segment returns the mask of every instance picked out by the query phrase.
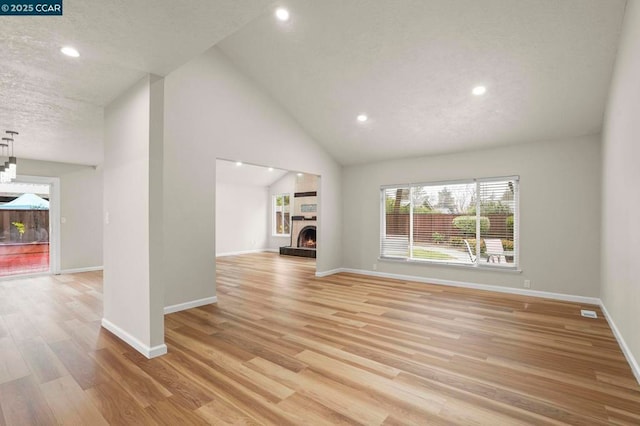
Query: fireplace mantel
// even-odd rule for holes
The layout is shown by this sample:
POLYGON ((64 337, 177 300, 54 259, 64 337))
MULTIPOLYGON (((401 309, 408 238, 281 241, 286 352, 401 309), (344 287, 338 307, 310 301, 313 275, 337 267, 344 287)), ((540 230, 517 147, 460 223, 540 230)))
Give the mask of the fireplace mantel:
POLYGON ((317 220, 317 216, 308 217, 302 216, 292 216, 291 220, 294 221, 315 221, 317 220))

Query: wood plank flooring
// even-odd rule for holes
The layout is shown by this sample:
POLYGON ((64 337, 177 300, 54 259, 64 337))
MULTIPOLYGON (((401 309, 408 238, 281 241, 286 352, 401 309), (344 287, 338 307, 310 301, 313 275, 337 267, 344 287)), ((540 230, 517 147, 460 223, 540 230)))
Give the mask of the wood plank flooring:
POLYGON ((39 424, 245 424, 490 425, 543 424, 617 425, 640 424, 640 389, 599 308, 597 320, 579 317, 580 304, 344 274, 315 279, 315 260, 261 253, 217 259, 218 304, 165 316, 165 331, 169 354, 149 361, 99 326, 102 312, 102 277, 98 272, 0 282, 0 426, 39 424))

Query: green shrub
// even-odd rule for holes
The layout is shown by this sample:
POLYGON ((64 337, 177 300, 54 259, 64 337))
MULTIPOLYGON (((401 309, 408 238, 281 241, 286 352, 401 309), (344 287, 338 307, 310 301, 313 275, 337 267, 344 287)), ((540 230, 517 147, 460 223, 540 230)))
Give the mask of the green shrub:
POLYGON ((438 232, 434 232, 432 235, 432 237, 433 241, 437 244, 444 241, 445 239, 444 235, 438 232))
POLYGON ((25 225, 21 222, 14 221, 12 224, 18 231, 21 236, 25 233, 25 225))
POLYGON ((399 206, 396 206, 396 199, 388 196, 385 201, 385 214, 409 214, 410 207, 409 200, 406 198, 407 192, 406 195, 403 195, 399 206), (396 207, 399 209, 396 211, 396 207))
POLYGON ((464 246, 463 239, 462 237, 454 236, 453 235, 450 239, 450 245, 454 246, 455 247, 462 247, 464 246))
POLYGON ((514 240, 502 239, 502 244, 505 251, 512 251, 514 248, 514 240))
POLYGON ((513 235, 514 231, 514 216, 509 216, 505 219, 505 223, 507 231, 509 234, 513 235))
MULTIPOLYGON (((504 204, 500 201, 491 201, 487 200, 481 202, 481 214, 511 214, 512 212, 511 208, 508 204, 504 204)), ((475 203, 467 209, 467 214, 472 215, 476 215, 476 207, 475 203)))
MULTIPOLYGON (((461 231, 464 235, 471 236, 475 236, 476 232, 476 216, 457 216, 452 222, 455 227, 461 231)), ((480 230, 482 234, 487 233, 490 227, 490 222, 488 217, 480 216, 480 230)))

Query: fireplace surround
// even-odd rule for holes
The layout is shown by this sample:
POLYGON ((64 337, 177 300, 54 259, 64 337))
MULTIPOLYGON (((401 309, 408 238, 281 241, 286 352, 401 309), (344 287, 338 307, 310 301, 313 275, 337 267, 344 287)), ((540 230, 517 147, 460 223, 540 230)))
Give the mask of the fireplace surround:
POLYGON ((291 219, 291 242, 290 246, 280 248, 280 254, 316 258, 317 241, 316 237, 317 229, 317 217, 313 216, 308 218, 303 216, 293 216, 291 219))
POLYGON ((317 226, 313 225, 306 226, 299 232, 297 240, 297 248, 303 248, 316 249, 316 227, 317 226))
POLYGON ((290 245, 285 247, 280 247, 280 254, 296 256, 316 258, 317 240, 317 192, 311 189, 317 188, 317 176, 309 175, 305 175, 302 179, 298 179, 296 183, 296 191, 293 198, 293 206, 292 210, 290 235, 291 235, 290 245))

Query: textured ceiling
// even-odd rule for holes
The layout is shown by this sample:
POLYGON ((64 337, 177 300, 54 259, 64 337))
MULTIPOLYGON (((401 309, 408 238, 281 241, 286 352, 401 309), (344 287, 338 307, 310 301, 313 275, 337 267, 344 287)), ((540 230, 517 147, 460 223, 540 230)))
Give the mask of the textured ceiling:
POLYGON ((218 159, 216 162, 216 182, 219 183, 267 187, 280 179, 289 172, 279 169, 269 170, 268 168, 260 166, 245 164, 238 166, 232 161, 222 160, 218 159))
POLYGON ((349 0, 288 0, 292 20, 286 23, 276 22, 271 15, 262 15, 224 40, 218 45, 241 70, 257 82, 294 116, 308 132, 327 148, 338 161, 345 164, 568 137, 600 132, 625 4, 625 0, 407 0, 399 1, 349 0), (477 84, 485 84, 488 90, 484 97, 473 97, 470 90, 477 84), (355 119, 360 112, 366 112, 371 120, 359 124, 355 119))
POLYGON ((26 158, 86 164, 102 163, 103 106, 149 72, 163 75, 210 47, 261 14, 270 13, 270 0, 191 0, 187 2, 166 0, 146 1, 103 0, 97 1, 65 0, 63 17, 0 16, 0 131, 13 128, 22 134, 16 138, 16 153, 19 158, 26 158), (74 45, 81 53, 80 58, 74 59, 61 55, 59 49, 64 45, 74 45))
POLYGON ((63 17, 0 17, 0 131, 11 128, 21 132, 16 145, 17 157, 85 164, 102 163, 103 106, 148 72, 163 75, 217 43, 233 62, 272 96, 340 162, 344 164, 599 133, 625 4, 625 0, 286 0, 292 19, 285 23, 274 20, 272 0, 203 0, 177 1, 65 0, 63 17), (60 54, 59 47, 68 44, 79 48, 82 57, 73 60, 60 54), (489 90, 484 97, 471 97, 470 90, 475 84, 485 84, 489 90), (367 123, 357 123, 354 117, 364 111, 371 117, 367 123))

